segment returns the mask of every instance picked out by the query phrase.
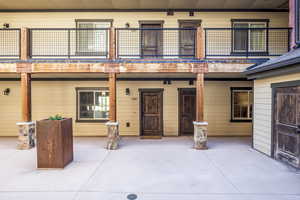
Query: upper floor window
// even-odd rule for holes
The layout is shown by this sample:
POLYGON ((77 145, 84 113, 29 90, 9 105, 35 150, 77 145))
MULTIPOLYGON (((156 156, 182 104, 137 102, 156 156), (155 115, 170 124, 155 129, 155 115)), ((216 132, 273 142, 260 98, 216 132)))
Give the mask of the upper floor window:
POLYGON ((96 56, 107 56, 108 50, 108 32, 105 28, 110 28, 112 25, 112 20, 76 20, 76 29, 77 27, 76 36, 76 51, 77 55, 85 56, 83 55, 91 56, 95 55, 96 56))
POLYGON ((77 120, 80 121, 91 121, 108 120, 109 114, 109 93, 108 88, 76 88, 77 94, 77 120))
POLYGON ((296 4, 295 9, 295 19, 296 17, 295 23, 296 41, 297 44, 300 45, 300 0, 295 0, 296 4))
POLYGON ((232 112, 231 121, 251 121, 252 119, 252 107, 253 105, 252 88, 246 88, 240 87, 242 88, 231 88, 232 106, 232 112))
POLYGON ((266 29, 268 26, 268 20, 232 20, 232 26, 233 30, 232 35, 232 53, 235 54, 239 54, 237 55, 248 53, 251 55, 256 55, 267 52, 267 33, 266 29))

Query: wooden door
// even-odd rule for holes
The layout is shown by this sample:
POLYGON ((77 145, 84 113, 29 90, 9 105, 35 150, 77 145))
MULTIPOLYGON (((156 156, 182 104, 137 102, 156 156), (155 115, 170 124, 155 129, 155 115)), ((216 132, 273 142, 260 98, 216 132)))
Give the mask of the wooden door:
POLYGON ((196 48, 195 50, 196 40, 196 30, 191 30, 193 29, 198 29, 196 28, 200 26, 200 22, 198 21, 190 21, 186 20, 188 21, 180 21, 180 25, 179 23, 180 28, 185 28, 186 30, 180 30, 179 33, 180 34, 179 37, 180 38, 179 45, 179 49, 180 57, 191 57, 195 56, 196 48), (187 29, 192 29, 190 30, 187 29))
POLYGON ((275 158, 286 161, 292 165, 296 167, 300 167, 300 86, 296 86, 294 87, 289 87, 275 88, 274 103, 274 128, 273 126, 274 140, 275 158))
POLYGON ((161 27, 162 29, 162 24, 141 24, 141 28, 145 29, 141 31, 141 57, 151 58, 152 57, 161 57, 163 53, 162 47, 163 41, 163 33, 161 27))
POLYGON ((193 135, 194 131, 193 121, 197 120, 196 119, 196 90, 193 88, 189 88, 185 89, 180 89, 179 92, 179 127, 180 135, 193 135))
POLYGON ((141 111, 141 124, 140 122, 141 130, 141 136, 162 136, 163 134, 163 102, 163 90, 159 89, 141 89, 140 92, 141 108, 140 113, 141 111))

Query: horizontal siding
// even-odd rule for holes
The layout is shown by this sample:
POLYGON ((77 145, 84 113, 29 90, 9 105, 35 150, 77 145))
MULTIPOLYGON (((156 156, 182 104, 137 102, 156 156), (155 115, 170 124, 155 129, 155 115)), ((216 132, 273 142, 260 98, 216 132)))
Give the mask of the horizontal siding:
POLYGON ((288 27, 288 12, 285 13, 257 12, 195 12, 193 17, 187 15, 189 14, 185 12, 175 12, 173 16, 167 16, 165 12, 48 12, 42 12, 38 13, 0 13, 0 23, 10 23, 12 28, 23 27, 35 28, 56 27, 66 28, 64 27, 75 28, 75 19, 113 19, 113 25, 116 27, 125 27, 125 23, 129 23, 131 27, 139 27, 139 20, 164 20, 164 27, 178 27, 178 19, 193 19, 202 20, 202 26, 215 28, 216 27, 222 28, 223 27, 231 27, 231 19, 270 19, 270 27, 288 27))
MULTIPOLYGON (((74 122, 76 115, 76 87, 107 87, 107 82, 103 81, 62 81, 53 81, 49 82, 45 81, 34 81, 32 84, 32 102, 33 120, 38 120, 47 118, 52 115, 59 114, 64 116, 74 118, 73 122, 74 135, 79 136, 106 136, 106 127, 104 123, 78 123, 74 122)), ((172 81, 172 85, 164 85, 162 81, 132 81, 117 82, 117 117, 120 124, 120 131, 121 135, 131 135, 135 136, 139 135, 139 88, 164 88, 164 94, 163 98, 164 104, 164 135, 169 136, 178 136, 178 88, 192 87, 185 81, 172 81), (130 88, 130 95, 126 97, 125 92, 125 88, 130 88), (130 127, 126 127, 126 122, 130 122, 130 127)), ((209 124, 208 129, 209 135, 222 135, 226 136, 239 135, 251 135, 252 129, 251 123, 230 123, 231 110, 230 87, 235 87, 239 86, 243 87, 252 85, 252 82, 225 82, 205 81, 205 111, 204 115, 209 124)), ((0 90, 7 88, 11 88, 11 94, 7 96, 0 95, 0 107, 1 115, 6 117, 0 121, 0 136, 17 136, 17 129, 15 123, 21 120, 20 115, 21 106, 19 82, 0 82, 0 90)))
POLYGON ((296 80, 300 80, 300 73, 296 73, 290 75, 280 76, 264 79, 259 79, 254 81, 254 111, 253 128, 254 148, 268 155, 271 155, 271 143, 272 117, 271 119, 272 113, 272 93, 271 84, 273 83, 289 81, 296 80))

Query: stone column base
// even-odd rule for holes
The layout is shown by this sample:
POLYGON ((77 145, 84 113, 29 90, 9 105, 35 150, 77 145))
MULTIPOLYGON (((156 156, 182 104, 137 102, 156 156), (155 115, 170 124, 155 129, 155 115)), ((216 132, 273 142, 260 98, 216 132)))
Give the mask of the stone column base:
POLYGON ((17 125, 19 129, 19 133, 18 140, 17 149, 23 150, 30 149, 34 147, 35 147, 35 122, 19 122, 21 123, 17 123, 17 125))
POLYGON ((197 121, 193 122, 194 126, 194 148, 200 150, 207 149, 207 129, 208 123, 206 122, 195 122, 197 121))
POLYGON ((107 129, 107 135, 108 139, 106 148, 109 150, 116 150, 118 148, 119 144, 120 137, 119 136, 119 123, 117 122, 108 122, 106 123, 107 129))

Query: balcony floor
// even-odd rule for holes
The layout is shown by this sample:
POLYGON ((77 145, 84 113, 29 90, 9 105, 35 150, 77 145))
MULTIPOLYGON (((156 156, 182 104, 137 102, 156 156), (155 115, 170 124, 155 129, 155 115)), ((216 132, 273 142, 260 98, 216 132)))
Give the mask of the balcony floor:
POLYGON ((166 137, 160 140, 141 140, 134 137, 122 139, 120 149, 116 151, 108 151, 104 149, 106 138, 75 138, 74 148, 76 160, 63 170, 36 170, 36 149, 19 151, 15 149, 16 138, 0 138, 0 200, 12 200, 16 199, 29 200, 41 199, 46 200, 54 199, 71 200, 95 200, 93 199, 116 200, 126 199, 127 194, 134 193, 138 194, 138 200, 196 200, 200 199, 213 200, 280 200, 293 200, 300 199, 300 173, 287 166, 251 149, 250 144, 250 138, 209 138, 209 150, 199 151, 192 149, 192 137, 178 137, 170 138, 166 137))

